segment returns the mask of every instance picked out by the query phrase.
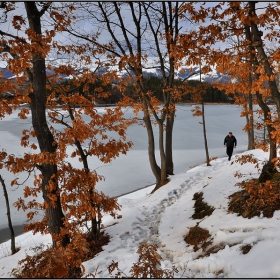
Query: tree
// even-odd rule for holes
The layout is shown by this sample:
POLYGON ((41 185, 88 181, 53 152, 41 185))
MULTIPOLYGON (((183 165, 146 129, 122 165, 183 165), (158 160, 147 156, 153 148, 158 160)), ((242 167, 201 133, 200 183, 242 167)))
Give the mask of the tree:
MULTIPOLYGON (((276 109, 279 121, 280 113, 280 94, 276 84, 275 77, 275 72, 273 72, 273 56, 278 56, 279 49, 272 55, 272 59, 268 58, 264 49, 264 43, 262 39, 263 32, 259 30, 258 24, 265 24, 267 19, 261 19, 260 17, 256 17, 256 13, 255 2, 248 2, 249 10, 248 15, 249 21, 250 19, 249 26, 246 24, 247 38, 249 42, 249 48, 252 60, 253 70, 254 75, 257 79, 268 83, 269 88, 271 97, 276 105, 276 109), (258 73, 260 67, 263 68, 262 75, 258 73), (251 29, 249 33, 248 27, 251 29)), ((259 101, 259 105, 263 108, 265 120, 268 122, 267 126, 269 134, 270 144, 270 154, 269 161, 271 161, 277 157, 276 141, 275 136, 275 131, 278 127, 270 123, 271 119, 271 115, 269 107, 264 105, 260 95, 262 94, 258 91, 256 91, 257 97, 259 101)), ((271 14, 273 20, 277 20, 278 16, 274 13, 278 13, 277 9, 273 9, 271 5, 267 10, 267 13, 271 14)), ((271 26, 274 27, 274 22, 271 26)))
POLYGON ((193 116, 202 116, 203 133, 205 150, 206 158, 206 162, 207 166, 211 166, 210 161, 208 146, 207 139, 206 130, 205 115, 204 100, 204 96, 209 85, 205 84, 202 84, 201 79, 201 70, 200 73, 200 83, 197 89, 194 90, 193 94, 194 100, 201 104, 201 109, 199 106, 195 106, 195 108, 191 111, 193 112, 193 116))
POLYGON ((186 57, 186 63, 194 65, 203 65, 202 72, 206 74, 211 70, 211 66, 216 71, 220 73, 226 74, 231 78, 231 82, 215 82, 211 86, 226 94, 233 99, 235 104, 242 105, 243 109, 241 116, 246 116, 248 123, 245 129, 248 130, 248 149, 252 148, 254 140, 253 128, 253 120, 252 97, 248 90, 246 79, 249 79, 244 72, 244 61, 248 56, 246 52, 240 48, 240 42, 239 37, 241 36, 238 28, 229 21, 223 20, 224 14, 224 8, 220 2, 213 7, 205 7, 205 5, 198 6, 186 4, 182 8, 183 12, 190 14, 190 19, 199 25, 190 33, 181 33, 177 50, 178 55, 186 57), (239 88, 239 83, 246 86, 239 88), (190 42, 191 49, 186 42, 190 42), (209 24, 207 17, 211 20, 209 24), (231 35, 227 36, 226 31, 231 35), (232 39, 236 36, 237 40, 232 39), (248 106, 249 99, 249 108, 248 106))
MULTIPOLYGON (((71 222, 71 226, 75 225, 80 227, 90 221, 91 225, 88 239, 98 239, 100 233, 101 221, 104 212, 114 215, 114 211, 120 209, 116 199, 108 197, 95 189, 96 183, 104 178, 97 174, 95 170, 91 170, 88 158, 92 156, 98 157, 102 162, 107 163, 114 158, 118 157, 120 153, 125 154, 132 145, 132 142, 125 142, 126 138, 125 133, 127 126, 134 122, 125 119, 120 108, 107 108, 103 114, 99 114, 95 107, 94 103, 95 97, 85 90, 85 80, 91 80, 92 74, 89 72, 72 79, 69 88, 69 83, 65 84, 53 84, 53 89, 48 101, 50 108, 49 116, 54 124, 62 124, 65 128, 62 130, 55 130, 53 133, 59 144, 60 152, 65 153, 67 147, 74 146, 75 148, 71 154, 71 158, 78 158, 84 168, 76 168, 65 158, 59 165, 59 180, 61 183, 61 196, 63 200, 63 208, 69 221, 74 217, 76 220, 71 222), (118 141, 114 138, 107 138, 108 131, 114 131, 121 137, 118 141), (61 109, 57 111, 56 96, 62 101, 61 109), (86 117, 89 117, 89 121, 85 122, 86 117), (62 108, 67 114, 61 112, 62 108)), ((103 77, 94 77, 103 84, 108 80, 103 77)), ((107 92, 99 92, 97 97, 107 96, 107 92)))
MULTIPOLYGON (((47 160, 43 162, 37 162, 37 168, 42 172, 42 177, 41 188, 45 203, 45 213, 49 231, 52 234, 54 246, 56 246, 56 237, 64 226, 64 215, 62 211, 58 190, 57 173, 57 165, 55 162, 55 154, 57 146, 47 123, 45 112, 46 108, 46 74, 45 55, 49 47, 49 41, 52 37, 51 33, 42 34, 41 18, 50 6, 51 2, 45 3, 39 11, 35 2, 25 2, 24 5, 27 15, 29 26, 26 30, 26 38, 18 36, 1 31, 2 38, 1 42, 2 48, 2 52, 8 51, 12 58, 8 59, 10 67, 13 73, 18 74, 23 70, 28 77, 30 85, 28 95, 23 98, 29 101, 32 115, 32 123, 34 130, 42 155, 44 154, 47 160), (9 37, 9 40, 4 39, 9 37)), ((14 16, 13 23, 15 29, 20 30, 25 21, 22 16, 14 16)), ((65 246, 69 241, 69 237, 65 234, 60 241, 65 246)))
MULTIPOLYGON (((248 140, 248 144, 247 149, 250 150, 255 148, 254 141, 254 123, 253 102, 253 94, 250 92, 244 94, 238 91, 236 93, 238 97, 236 99, 238 103, 242 106, 243 110, 241 116, 245 116, 246 118, 246 125, 243 129, 247 132, 248 140)), ((241 36, 238 33, 236 42, 233 42, 233 47, 237 49, 237 52, 241 54, 243 51, 246 56, 242 58, 240 55, 240 60, 247 61, 251 59, 248 55, 243 49, 239 50, 239 48, 242 48, 245 44, 246 46, 246 26, 245 29, 245 37, 243 33, 241 36)), ((240 77, 237 79, 236 75, 238 74, 234 72, 233 76, 237 81, 237 83, 243 83, 244 78, 246 81, 247 77, 242 74, 242 70, 241 73, 240 77)), ((249 85, 252 85, 252 73, 249 73, 248 79, 249 85)))
MULTIPOLYGON (((23 199, 19 198, 15 205, 19 208, 31 211, 26 214, 31 221, 37 213, 37 209, 43 209, 45 214, 43 220, 28 224, 25 229, 52 234, 53 247, 67 246, 71 240, 70 248, 76 254, 75 248, 80 248, 78 259, 85 253, 85 244, 82 240, 82 226, 91 221, 89 239, 98 238, 101 224, 101 219, 104 212, 114 215, 114 210, 120 209, 116 199, 108 197, 95 189, 96 184, 101 178, 94 169, 90 169, 87 159, 91 156, 98 156, 102 162, 109 162, 121 153, 126 153, 133 143, 125 141, 126 135, 126 128, 131 122, 123 118, 123 112, 118 108, 107 109, 105 113, 100 113, 94 108, 95 97, 105 97, 109 95, 106 90, 113 76, 103 75, 98 75, 91 70, 93 64, 91 58, 101 53, 99 49, 92 49, 86 44, 77 46, 63 42, 63 46, 54 38, 57 33, 61 33, 74 17, 72 13, 74 9, 72 5, 66 5, 60 8, 58 4, 47 2, 42 3, 30 2, 25 2, 24 7, 30 27, 26 27, 24 17, 16 15, 9 19, 18 34, 8 33, 1 31, 1 47, 2 55, 8 63, 10 71, 17 76, 14 84, 7 79, 2 86, 3 91, 14 89, 14 97, 9 100, 1 98, 1 118, 25 101, 30 105, 33 129, 22 131, 21 145, 33 151, 22 156, 8 155, 5 166, 9 171, 16 173, 40 171, 35 173, 34 186, 25 186, 24 193, 25 197, 31 196, 36 197, 41 192, 45 201, 41 204, 36 199, 26 204, 23 199), (76 59, 54 65, 47 65, 46 58, 55 58, 63 53, 70 55, 76 59), (83 168, 75 168, 67 159, 70 146, 76 146, 70 157, 80 159, 83 164, 83 168), (20 90, 15 84, 24 82, 28 77, 29 87, 27 91, 20 90), (62 83, 63 77, 71 75, 75 76, 70 83, 62 83), (98 83, 101 85, 95 88, 96 95, 90 94, 90 85, 98 83), (116 132, 120 139, 116 139, 107 135, 107 131, 116 132), (39 148, 36 154, 37 144, 29 142, 32 137, 36 138, 39 148), (63 124, 64 130, 56 129, 56 124, 63 124), (41 24, 47 21, 52 24, 47 27, 41 24), (77 67, 77 62, 83 64, 82 68, 77 67), (62 110, 68 111, 68 116, 64 114, 62 110), (89 117, 89 121, 84 120, 85 115, 89 117), (47 76, 46 69, 52 73, 47 76)), ((29 113, 28 108, 23 108, 19 114, 20 118, 26 118, 29 113)), ((17 184, 17 180, 13 180, 12 185, 17 184)), ((75 265, 79 265, 79 260, 75 265)))

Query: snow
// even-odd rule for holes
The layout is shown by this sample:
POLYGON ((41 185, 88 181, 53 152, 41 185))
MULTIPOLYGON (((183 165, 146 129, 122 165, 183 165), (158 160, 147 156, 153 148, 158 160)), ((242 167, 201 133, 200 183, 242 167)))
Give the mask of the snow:
MULTIPOLYGON (((174 277, 211 278, 219 277, 230 278, 280 278, 280 238, 279 234, 280 226, 280 212, 276 211, 272 218, 257 217, 246 219, 234 213, 228 213, 227 206, 229 201, 228 196, 240 189, 235 184, 240 181, 258 177, 258 171, 251 162, 241 166, 235 160, 239 154, 235 154, 230 162, 224 157, 211 161, 211 167, 204 164, 195 167, 187 171, 170 177, 170 182, 151 195, 150 193, 154 185, 118 198, 118 202, 122 207, 118 214, 123 217, 115 220, 110 216, 104 216, 103 221, 104 229, 111 237, 110 241, 96 257, 83 263, 86 269, 86 273, 94 273, 96 278, 110 278, 107 268, 113 260, 118 263, 121 270, 128 275, 131 267, 138 259, 137 249, 141 242, 155 243, 159 246, 158 251, 162 258, 162 268, 171 268, 174 264, 179 270, 174 277), (191 227, 195 226, 198 222, 201 228, 208 229, 213 239, 213 246, 220 246, 220 250, 205 257, 197 258, 202 253, 201 249, 195 252, 192 245, 188 245, 184 240, 191 227), (203 200, 215 208, 212 214, 200 220, 190 218, 194 212, 194 205, 193 194, 197 192, 203 192, 203 200), (247 254, 243 254, 240 249, 244 244, 253 246, 247 254), (236 171, 242 172, 244 176, 240 178, 233 176, 236 171)), ((9 241, 0 244, 0 277, 11 277, 11 270, 17 266, 17 262, 28 254, 34 254, 34 247, 44 244, 51 244, 50 236, 27 232, 16 238, 16 245, 21 248, 19 252, 12 256, 9 249, 10 245, 9 241)), ((262 162, 267 159, 268 153, 258 150, 247 151, 241 154, 252 154, 262 162)))

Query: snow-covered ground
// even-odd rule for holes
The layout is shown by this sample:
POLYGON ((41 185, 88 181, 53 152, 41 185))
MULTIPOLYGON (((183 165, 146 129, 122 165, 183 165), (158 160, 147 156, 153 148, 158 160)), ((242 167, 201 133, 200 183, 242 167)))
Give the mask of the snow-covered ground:
MULTIPOLYGON (((171 181, 152 195, 150 193, 154 186, 143 189, 121 197, 118 200, 122 207, 118 214, 123 217, 115 220, 110 216, 104 216, 103 223, 106 231, 112 239, 95 258, 84 262, 86 273, 94 273, 96 278, 110 278, 107 268, 113 260, 119 263, 119 267, 127 276, 133 263, 138 262, 137 248, 142 241, 159 245, 158 252, 162 257, 162 268, 171 269, 172 265, 176 266, 179 270, 174 277, 209 278, 215 277, 234 278, 280 278, 280 272, 280 211, 276 211, 272 218, 255 217, 248 220, 228 211, 227 206, 229 201, 228 196, 240 189, 235 184, 240 181, 259 176, 258 172, 250 162, 242 166, 235 161, 237 153, 230 162, 224 157, 211 161, 210 168, 203 164, 187 171, 170 177, 171 181), (209 230, 213 242, 211 246, 220 246, 221 250, 206 257, 197 258, 202 253, 201 249, 194 252, 193 245, 189 245, 183 240, 191 228, 198 223, 201 228, 209 230), (216 208, 212 214, 200 220, 190 218, 194 212, 194 204, 193 195, 197 192, 203 192, 203 201, 216 208), (248 244, 252 246, 251 250, 246 254, 241 253, 241 247, 248 244), (236 171, 242 172, 245 176, 238 178, 233 176, 236 171)), ((28 254, 34 254, 34 247, 44 244, 51 244, 50 235, 43 236, 29 232, 15 238, 20 251, 14 255, 10 255, 10 242, 0 243, 0 277, 11 277, 11 270, 17 266, 17 262, 28 254)), ((262 162, 267 159, 268 154, 260 150, 246 151, 242 154, 253 154, 262 162)))

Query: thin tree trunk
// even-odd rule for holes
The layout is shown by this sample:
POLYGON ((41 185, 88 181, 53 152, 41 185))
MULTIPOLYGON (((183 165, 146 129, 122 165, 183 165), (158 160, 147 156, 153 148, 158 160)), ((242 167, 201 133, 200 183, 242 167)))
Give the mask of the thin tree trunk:
POLYGON ((247 106, 247 104, 243 105, 245 106, 246 114, 246 124, 248 128, 247 132, 248 142, 247 150, 250 150, 250 129, 249 120, 250 122, 249 117, 247 106))
POLYGON ((148 137, 148 153, 150 165, 153 173, 156 179, 156 184, 160 183, 161 179, 161 170, 159 166, 157 164, 155 156, 155 147, 153 130, 151 122, 149 115, 148 110, 145 110, 143 119, 146 126, 147 133, 148 137))
POLYGON ((161 163, 161 175, 160 184, 164 184, 165 183, 167 179, 166 168, 166 158, 164 148, 164 126, 162 122, 160 122, 159 125, 159 148, 161 163))
POLYGON ((248 98, 249 104, 249 115, 245 115, 248 116, 249 129, 248 132, 248 150, 255 149, 254 140, 254 124, 253 107, 253 98, 252 94, 249 94, 248 98))
POLYGON ((14 254, 16 253, 15 242, 15 236, 13 227, 12 222, 10 211, 10 208, 8 195, 6 187, 4 180, 0 174, 0 179, 3 189, 5 199, 6 203, 7 215, 8 221, 8 225, 10 230, 11 242, 11 248, 12 254, 14 254))
POLYGON ((253 113, 252 100, 252 96, 253 95, 249 94, 248 99, 243 105, 243 107, 246 113, 245 118, 246 116, 247 133, 248 141, 247 150, 250 150, 255 149, 254 144, 254 134, 253 117, 253 113))
MULTIPOLYGON (((253 95, 250 93, 249 92, 248 99, 248 107, 250 108, 247 108, 247 103, 244 105, 246 106, 245 111, 247 112, 246 115, 246 120, 248 127, 247 136, 248 134, 248 145, 247 149, 250 150, 255 149, 254 142, 254 125, 253 106, 253 95)), ((250 73, 249 78, 249 83, 251 87, 253 82, 252 77, 252 73, 250 73)), ((250 51, 251 59, 255 59, 254 58, 251 52, 250 51)))
MULTIPOLYGON (((100 232, 100 228, 101 218, 100 220, 99 216, 97 220, 97 215, 93 216, 95 217, 91 216, 91 231, 89 235, 91 239, 97 240, 99 236, 100 232)), ((75 138, 74 141, 74 142, 76 146, 79 151, 83 164, 84 169, 87 176, 90 171, 88 163, 87 155, 85 153, 79 140, 75 138)), ((68 106, 68 112, 70 117, 72 121, 75 121, 75 118, 72 110, 70 106, 68 106)), ((95 204, 92 198, 93 192, 92 188, 89 189, 90 202, 92 206, 95 204)))
POLYGON ((202 118, 203 128, 204 142, 205 146, 206 158, 206 162, 207 166, 211 166, 210 161, 209 153, 208 148, 207 139, 206 132, 205 117, 204 106, 204 102, 202 102, 202 118))

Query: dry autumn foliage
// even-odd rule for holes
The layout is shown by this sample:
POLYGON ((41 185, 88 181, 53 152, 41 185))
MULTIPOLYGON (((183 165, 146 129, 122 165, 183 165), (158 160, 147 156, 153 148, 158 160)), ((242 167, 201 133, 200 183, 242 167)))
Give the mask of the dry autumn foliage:
POLYGON ((137 252, 139 255, 138 262, 133 264, 130 271, 130 275, 126 275, 119 267, 117 262, 112 261, 111 265, 108 268, 109 273, 112 275, 115 270, 117 271, 114 276, 116 278, 170 278, 174 278, 174 273, 179 271, 174 267, 171 269, 161 269, 161 262, 162 258, 157 251, 158 247, 156 244, 150 244, 143 241, 139 246, 137 252))

